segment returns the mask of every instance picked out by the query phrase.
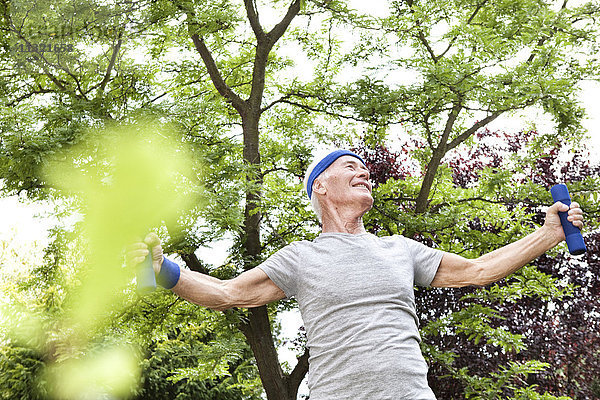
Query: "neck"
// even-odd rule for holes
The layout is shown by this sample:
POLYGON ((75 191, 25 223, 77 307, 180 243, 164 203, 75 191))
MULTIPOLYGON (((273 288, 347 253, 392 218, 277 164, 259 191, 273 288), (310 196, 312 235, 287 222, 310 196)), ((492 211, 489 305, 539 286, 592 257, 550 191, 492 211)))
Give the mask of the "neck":
POLYGON ((322 233, 342 233, 359 234, 366 233, 362 219, 362 214, 337 212, 334 213, 323 210, 322 221, 322 233))

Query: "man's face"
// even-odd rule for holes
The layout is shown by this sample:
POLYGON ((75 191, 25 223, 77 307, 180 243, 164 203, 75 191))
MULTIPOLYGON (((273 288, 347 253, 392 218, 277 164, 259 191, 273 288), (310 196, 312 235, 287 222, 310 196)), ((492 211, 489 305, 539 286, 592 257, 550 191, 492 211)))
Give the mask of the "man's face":
POLYGON ((369 180, 370 176, 368 169, 357 158, 347 155, 339 158, 327 168, 323 177, 322 182, 326 190, 327 198, 337 205, 352 205, 367 211, 372 207, 373 201, 371 193, 372 189, 372 185, 369 180))

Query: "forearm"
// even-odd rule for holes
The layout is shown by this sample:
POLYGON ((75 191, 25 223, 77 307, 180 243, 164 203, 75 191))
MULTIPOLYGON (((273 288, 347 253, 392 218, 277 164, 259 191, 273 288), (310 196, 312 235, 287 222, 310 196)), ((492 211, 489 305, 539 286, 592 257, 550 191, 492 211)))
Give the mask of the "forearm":
POLYGON ((208 275, 188 270, 181 270, 178 265, 163 257, 156 281, 162 286, 171 290, 179 296, 193 303, 209 308, 222 311, 234 307, 241 307, 248 308, 261 306, 271 302, 285 298, 285 293, 270 279, 266 273, 259 268, 254 268, 244 272, 235 278, 228 280, 221 280, 208 275))
POLYGON ((477 283, 484 286, 497 281, 513 273, 555 246, 560 242, 549 228, 543 227, 519 240, 480 257, 474 260, 477 265, 478 274, 477 283))
POLYGON ((217 310, 224 310, 232 307, 231 297, 227 288, 226 281, 220 280, 211 276, 193 271, 181 269, 180 276, 176 284, 171 290, 179 296, 193 303, 209 308, 217 310))

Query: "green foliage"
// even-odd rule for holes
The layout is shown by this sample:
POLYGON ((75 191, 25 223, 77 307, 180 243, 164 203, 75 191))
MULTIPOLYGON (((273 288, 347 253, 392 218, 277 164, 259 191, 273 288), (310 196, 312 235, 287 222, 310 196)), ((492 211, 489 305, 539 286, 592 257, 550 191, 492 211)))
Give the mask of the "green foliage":
MULTIPOLYGON (((543 222, 542 206, 552 204, 544 179, 555 179, 553 164, 560 153, 551 150, 556 144, 536 132, 505 137, 517 153, 505 152, 501 141, 486 145, 486 135, 494 135, 489 132, 474 139, 466 150, 449 153, 440 167, 431 193, 427 213, 416 213, 413 206, 420 188, 419 169, 406 167, 398 171, 391 168, 385 169, 413 175, 402 179, 388 178, 374 190, 375 206, 365 219, 366 225, 380 234, 403 234, 415 237, 441 249, 470 258, 475 258, 508 244, 533 231, 543 222), (494 167, 471 168, 488 162, 494 167)), ((465 289, 455 296, 442 289, 420 290, 416 293, 421 305, 420 318, 428 322, 422 329, 424 354, 437 369, 460 382, 467 398, 552 398, 561 393, 542 394, 540 389, 527 380, 528 374, 538 374, 555 366, 524 359, 519 354, 527 350, 525 334, 513 334, 507 326, 515 325, 515 321, 506 324, 507 315, 500 315, 499 308, 526 302, 545 309, 549 319, 548 324, 554 323, 552 310, 568 301, 578 288, 564 278, 554 277, 532 265, 528 265, 502 281, 484 288, 465 289), (467 365, 477 363, 477 358, 520 360, 504 365, 490 362, 491 372, 485 374, 465 365, 461 357, 466 342, 478 353, 470 355, 467 365), (441 343, 444 351, 430 343, 441 343)), ((598 178, 596 169, 589 169, 590 176, 572 184, 575 201, 581 202, 583 208, 592 212, 598 209, 597 200, 590 200, 598 178)), ((395 162, 401 166, 415 165, 411 153, 399 155, 395 162)), ((563 173, 568 173, 576 161, 563 154, 563 173)), ((597 221, 592 218, 585 223, 590 231, 597 229, 597 221)), ((551 250, 548 260, 557 257, 557 250, 551 250)), ((536 333, 526 330, 528 336, 536 333)))
MULTIPOLYGON (((173 398, 188 399, 259 399, 262 391, 256 368, 250 360, 251 351, 228 317, 223 314, 202 309, 176 298, 165 290, 158 291, 148 298, 139 298, 131 286, 127 289, 123 309, 113 308, 103 324, 96 324, 94 330, 87 332, 88 344, 75 343, 69 329, 64 329, 69 313, 63 306, 66 296, 82 285, 72 273, 78 269, 72 264, 82 252, 82 237, 57 230, 56 235, 44 259, 47 264, 21 271, 22 275, 5 275, 2 292, 10 296, 3 300, 0 347, 0 393, 4 398, 45 399, 50 391, 61 391, 61 397, 71 398, 95 388, 102 392, 108 383, 113 394, 120 385, 121 397, 144 398, 162 398, 166 395, 173 398), (56 380, 54 374, 70 377, 67 382, 58 387, 48 385, 49 381, 56 380), (144 353, 147 357, 126 369, 127 363, 138 362, 137 357, 144 353), (54 301, 48 302, 48 292, 54 292, 54 301), (60 249, 59 253, 51 255, 51 249, 60 249), (133 371, 140 370, 138 377, 133 371), (131 379, 137 384, 130 386, 131 379), (36 292, 45 296, 35 296, 36 292)), ((26 254, 12 253, 10 258, 2 261, 15 262, 26 254)))
POLYGON ((135 309, 131 309, 131 316, 123 317, 132 336, 145 331, 147 355, 142 362, 142 374, 140 387, 135 395, 140 398, 158 399, 168 397, 184 399, 259 399, 262 393, 262 389, 256 368, 249 358, 251 353, 242 336, 233 328, 225 315, 202 309, 178 300, 173 301, 173 295, 165 296, 153 296, 151 305, 153 309, 143 307, 141 313, 135 309))
MULTIPOLYGON (((415 141, 405 147, 407 174, 381 183, 374 192, 375 208, 365 219, 366 225, 381 234, 400 234, 427 239, 441 249, 473 258, 516 240, 537 228, 533 214, 522 206, 524 201, 549 204, 549 195, 539 182, 514 183, 515 176, 530 175, 559 134, 576 144, 582 134, 578 83, 598 76, 597 3, 578 5, 529 0, 473 3, 461 0, 389 1, 389 14, 379 18, 350 9, 346 1, 301 1, 301 13, 267 57, 264 95, 258 105, 260 164, 251 166, 243 161, 247 147, 242 137, 245 121, 216 88, 190 36, 197 35, 207 46, 224 82, 237 96, 248 98, 256 78, 257 43, 241 1, 158 0, 121 3, 55 0, 46 2, 2 1, 0 50, 0 174, 4 193, 24 192, 31 198, 64 198, 64 182, 48 180, 42 171, 59 154, 89 139, 90 132, 118 124, 147 122, 150 117, 174 128, 181 148, 189 149, 194 160, 171 187, 173 196, 192 196, 196 203, 177 209, 159 229, 166 252, 187 255, 224 237, 233 240, 228 261, 218 266, 201 259, 203 269, 223 279, 234 277, 244 268, 244 199, 247 193, 260 193, 261 233, 261 260, 291 241, 312 238, 319 230, 302 190, 302 177, 315 148, 331 144, 347 146, 360 135, 371 148, 398 133, 415 141), (536 106, 553 118, 557 131, 534 137, 525 153, 512 154, 505 165, 481 168, 476 184, 461 188, 454 184, 452 168, 442 162, 450 150, 468 151, 479 146, 472 134, 496 117, 536 106), (53 51, 43 51, 39 44, 50 41, 53 51), (424 172, 431 170, 435 178, 425 183, 424 172), (417 210, 417 197, 426 192, 417 210), (196 188, 206 188, 200 198, 196 188)), ((162 291, 140 300, 126 282, 119 286, 122 305, 103 321, 93 318, 88 347, 69 344, 64 321, 79 291, 96 275, 82 274, 86 244, 80 225, 69 232, 58 229, 42 261, 28 262, 27 274, 5 279, 6 315, 19 316, 2 331, 3 372, 13 380, 25 371, 29 383, 42 369, 72 353, 94 353, 122 339, 140 346, 141 362, 140 387, 131 395, 143 398, 258 398, 261 394, 259 378, 248 347, 235 327, 248 316, 242 310, 222 315, 187 305, 162 291)), ((523 348, 523 338, 502 328, 494 306, 533 297, 552 303, 570 295, 574 288, 529 266, 511 277, 507 283, 477 290, 458 299, 464 307, 424 326, 424 337, 463 336, 478 343, 496 346, 504 353, 515 353, 523 348)), ((507 364, 489 376, 477 376, 467 369, 453 368, 457 355, 423 344, 429 359, 446 366, 465 383, 467 398, 499 398, 509 391, 514 398, 551 399, 526 384, 525 376, 541 371, 544 365, 531 361, 507 364)), ((273 28, 272 15, 283 16, 290 2, 261 3, 260 21, 266 32, 273 28)), ((79 161, 82 169, 101 171, 113 148, 99 147, 79 161)), ((596 206, 593 177, 572 184, 583 208, 596 206)), ((44 392, 34 385, 2 387, 7 393, 25 397, 44 392)), ((123 224, 128 217, 110 219, 112 206, 97 218, 123 224)), ((272 318, 278 310, 296 306, 292 301, 269 307, 272 318)), ((73 200, 68 210, 82 211, 82 200, 73 200)), ((147 194, 141 186, 130 197, 147 194)))
POLYGON ((21 399, 36 400, 45 398, 46 390, 40 382, 38 376, 43 370, 45 365, 37 352, 28 348, 0 346, 0 398, 5 399, 21 399))
POLYGON ((508 281, 510 285, 501 285, 495 284, 482 290, 463 296, 462 300, 475 299, 495 304, 501 304, 505 302, 515 303, 524 297, 537 297, 548 302, 554 300, 558 301, 564 298, 572 295, 574 288, 571 286, 563 286, 557 279, 545 274, 540 274, 538 269, 530 265, 524 267, 512 275, 508 281))
POLYGON ((474 375, 465 368, 461 369, 458 373, 467 384, 465 395, 465 399, 501 399, 507 389, 512 392, 511 399, 526 400, 567 400, 571 398, 563 396, 557 397, 547 394, 540 394, 536 392, 534 387, 528 387, 524 388, 513 385, 520 381, 526 381, 529 374, 537 373, 544 370, 549 365, 535 361, 528 361, 524 363, 511 363, 506 367, 502 367, 498 373, 494 373, 489 377, 482 377, 474 375))

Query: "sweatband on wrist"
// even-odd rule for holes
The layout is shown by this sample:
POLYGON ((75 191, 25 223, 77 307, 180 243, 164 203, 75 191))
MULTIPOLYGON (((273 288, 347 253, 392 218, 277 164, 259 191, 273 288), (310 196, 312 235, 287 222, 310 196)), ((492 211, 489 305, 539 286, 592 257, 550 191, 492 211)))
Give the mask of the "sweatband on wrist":
POLYGON ((157 283, 161 286, 167 289, 173 288, 177 283, 179 279, 180 275, 180 268, 178 264, 170 260, 163 256, 163 262, 159 273, 156 278, 157 283))
POLYGON ((324 171, 335 161, 339 158, 346 155, 352 156, 358 159, 365 165, 367 165, 362 158, 358 155, 348 150, 343 149, 339 149, 332 152, 327 155, 315 166, 311 172, 307 181, 306 191, 309 198, 310 199, 312 195, 312 186, 316 178, 324 171))

